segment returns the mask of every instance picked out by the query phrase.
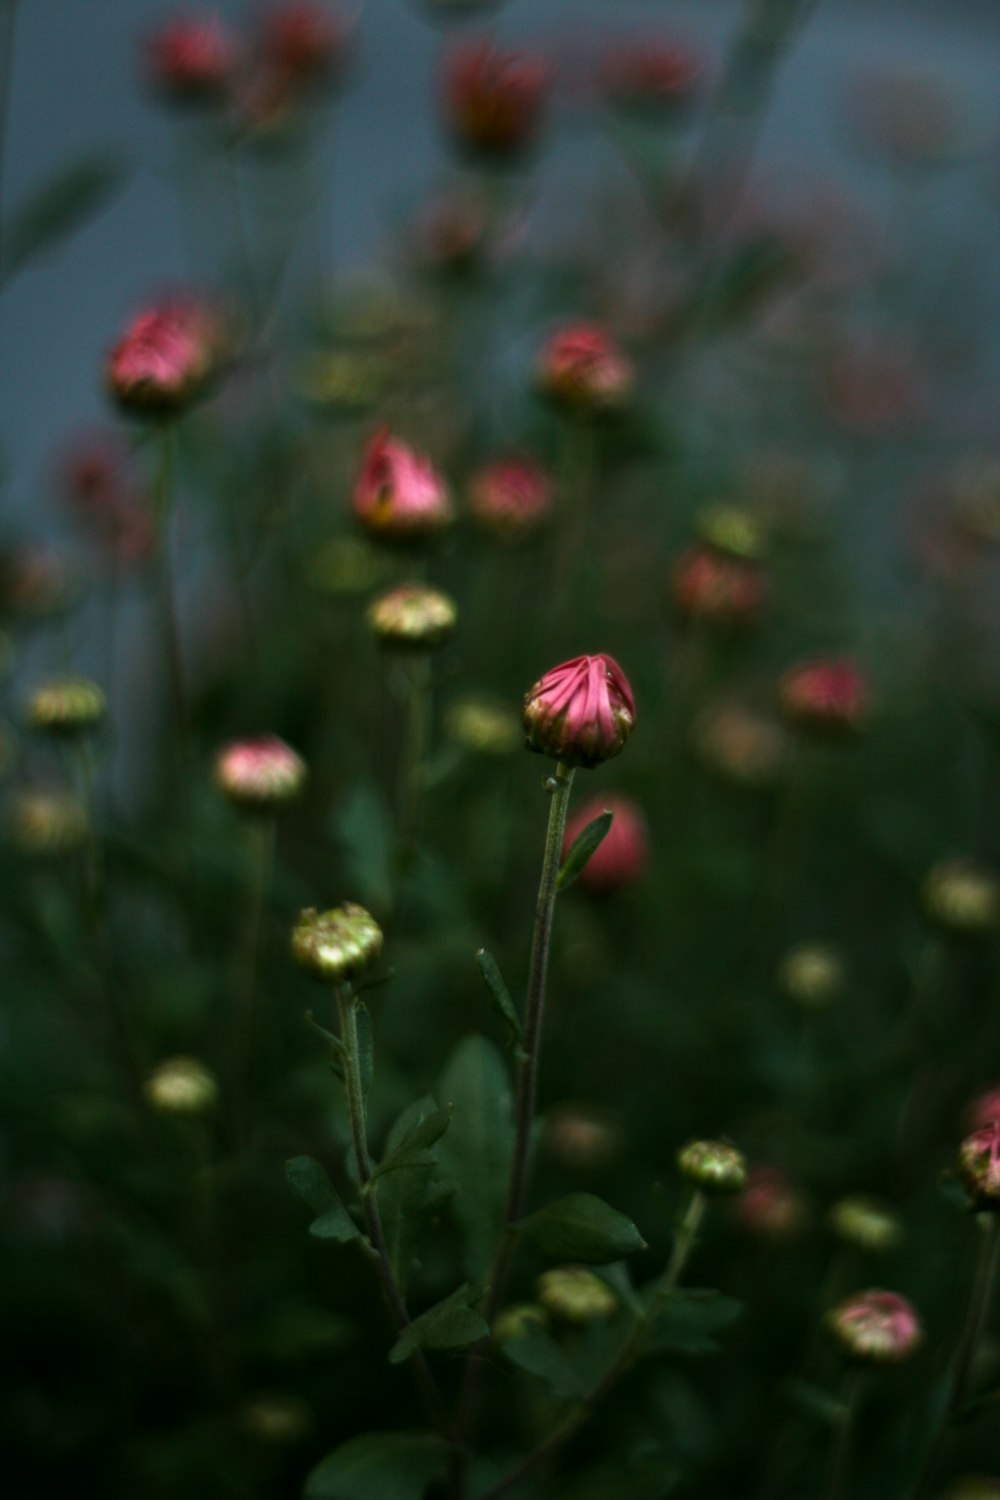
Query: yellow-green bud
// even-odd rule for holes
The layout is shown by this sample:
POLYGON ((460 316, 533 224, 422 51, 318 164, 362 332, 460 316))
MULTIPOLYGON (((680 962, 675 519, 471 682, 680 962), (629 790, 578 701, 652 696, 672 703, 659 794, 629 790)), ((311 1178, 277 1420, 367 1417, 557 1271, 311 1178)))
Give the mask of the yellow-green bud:
POLYGON ((106 708, 105 694, 97 684, 87 679, 72 676, 54 679, 35 689, 27 703, 26 717, 31 728, 55 734, 68 735, 83 732, 96 726, 103 718, 106 708))
POLYGON ((837 1201, 830 1210, 829 1223, 835 1235, 846 1243, 868 1252, 883 1253, 895 1249, 902 1241, 902 1226, 898 1217, 875 1199, 862 1195, 852 1195, 837 1201))
POLYGON ((995 875, 971 859, 955 859, 940 863, 932 869, 925 881, 923 889, 924 904, 929 916, 941 926, 959 933, 973 934, 987 931, 995 927, 1000 919, 1000 884, 995 875))
POLYGON ((753 560, 761 558, 765 551, 765 537, 760 521, 750 512, 735 506, 720 505, 706 509, 697 518, 698 529, 704 541, 716 550, 738 559, 753 560))
POLYGON ((49 857, 77 850, 88 838, 89 822, 85 808, 70 793, 39 791, 21 791, 12 801, 8 815, 8 828, 11 841, 23 854, 38 857, 49 857))
POLYGON ((218 1097, 218 1085, 214 1076, 198 1059, 187 1056, 178 1056, 166 1060, 157 1066, 144 1083, 144 1091, 147 1101, 153 1109, 163 1113, 187 1116, 197 1116, 205 1113, 213 1107, 218 1097))
POLYGON ((824 1009, 839 997, 844 984, 844 969, 842 961, 835 950, 822 944, 800 944, 787 953, 778 970, 779 983, 787 998, 805 1009, 824 1009))
POLYGON ((536 1304, 524 1303, 512 1305, 500 1312, 493 1325, 493 1338, 498 1345, 548 1326, 548 1318, 543 1307, 536 1304))
POLYGON ((747 1167, 745 1158, 734 1146, 724 1141, 697 1140, 689 1143, 680 1150, 677 1157, 677 1166, 682 1176, 708 1194, 730 1194, 740 1191, 747 1183, 747 1167))
POLYGON ((310 907, 301 913, 292 933, 292 953, 298 963, 317 978, 335 983, 351 978, 374 962, 381 952, 383 943, 382 930, 371 915, 357 903, 346 903, 342 906, 321 913, 310 907))
POLYGON ((417 584, 406 584, 391 590, 374 601, 368 612, 368 623, 379 641, 395 647, 426 649, 442 644, 452 633, 457 621, 457 609, 452 599, 442 592, 417 584))
POLYGON ((554 1317, 570 1323, 581 1325, 609 1318, 617 1309, 618 1299, 611 1287, 593 1272, 583 1266, 566 1266, 552 1269, 542 1274, 536 1284, 538 1298, 544 1309, 554 1317))
POLYGON ((475 753, 500 756, 513 753, 521 748, 523 741, 523 732, 519 715, 505 703, 481 696, 472 696, 455 701, 446 711, 444 725, 447 736, 462 748, 475 753))

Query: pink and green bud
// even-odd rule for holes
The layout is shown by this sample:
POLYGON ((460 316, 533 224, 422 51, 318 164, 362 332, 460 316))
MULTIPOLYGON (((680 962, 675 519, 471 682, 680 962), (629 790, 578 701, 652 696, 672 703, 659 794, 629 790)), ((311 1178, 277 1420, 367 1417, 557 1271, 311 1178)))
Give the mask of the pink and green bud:
POLYGON ((779 690, 780 702, 786 717, 795 727, 811 732, 836 735, 859 731, 864 725, 870 712, 868 685, 856 664, 847 658, 823 658, 800 663, 788 670, 781 679, 779 690))
POLYGON ((487 40, 456 45, 446 59, 443 92, 443 104, 446 123, 456 143, 467 151, 498 161, 522 155, 536 140, 540 128, 552 71, 546 59, 526 52, 500 50, 487 40))
POLYGON ((238 807, 247 811, 272 812, 294 800, 302 792, 307 776, 306 766, 300 755, 277 736, 268 734, 230 743, 217 754, 214 771, 215 782, 221 792, 238 807))
POLYGON ((618 794, 602 799, 594 799, 580 808, 568 822, 563 847, 564 857, 575 840, 592 821, 606 811, 613 813, 613 820, 607 833, 577 877, 578 886, 595 894, 606 894, 632 886, 644 876, 649 860, 649 842, 648 825, 640 807, 630 799, 618 794))
POLYGON ((746 1160, 740 1151, 728 1142, 715 1140, 698 1140, 687 1143, 677 1154, 677 1167, 682 1176, 705 1193, 711 1195, 725 1195, 739 1192, 746 1187, 748 1174, 746 1160))
POLYGON ((584 1325, 610 1318, 618 1308, 618 1298, 610 1286, 593 1272, 583 1266, 566 1266, 552 1269, 542 1274, 537 1280, 536 1289, 539 1302, 552 1317, 571 1324, 584 1325))
POLYGON ((160 1113, 194 1117, 207 1113, 216 1103, 218 1096, 218 1083, 213 1075, 198 1059, 187 1056, 178 1056, 163 1061, 146 1079, 143 1089, 147 1101, 152 1108, 160 1113))
POLYGON ((81 677, 66 677, 51 680, 35 689, 28 699, 26 717, 31 728, 54 735, 69 736, 80 734, 97 727, 105 716, 106 700, 103 691, 96 683, 81 677))
POLYGON ((443 592, 418 584, 406 584, 393 589, 376 599, 368 609, 368 622, 374 634, 383 644, 402 649, 429 650, 444 643, 454 631, 457 621, 457 608, 453 600, 443 592))
POLYGON ((197 297, 174 297, 144 311, 134 318, 108 356, 106 367, 107 387, 120 408, 131 415, 147 418, 166 418, 178 415, 206 393, 220 371, 230 341, 219 311, 197 297))
POLYGON ((827 1328, 844 1353, 855 1363, 882 1366, 902 1363, 914 1353, 922 1341, 923 1331, 918 1315, 910 1302, 896 1293, 879 1289, 872 1289, 852 1294, 827 1313, 825 1321, 827 1328))
POLYGON ((963 1140, 959 1149, 955 1170, 976 1211, 1000 1212, 1000 1120, 978 1128, 963 1140))
POLYGON ((351 979, 375 962, 381 953, 383 944, 382 930, 371 915, 357 903, 346 903, 342 906, 320 913, 310 907, 301 913, 292 933, 292 954, 301 967, 318 979, 333 983, 341 983, 351 979))
POLYGON ((619 754, 634 729, 636 709, 631 687, 620 667, 609 655, 580 656, 548 671, 525 695, 523 717, 528 748, 555 758, 567 765, 591 768, 619 754))
POLYGON ((598 325, 581 323, 561 329, 551 336, 539 356, 537 375, 539 389, 553 403, 567 410, 590 414, 619 410, 627 403, 632 393, 635 378, 632 364, 608 333, 598 325))
POLYGON ((923 901, 928 916, 941 927, 962 934, 971 935, 987 932, 995 928, 1000 920, 1000 882, 994 874, 972 859, 955 859, 941 862, 931 870, 923 885, 923 901))
POLYGON ((416 542, 434 535, 450 524, 453 518, 452 505, 446 485, 431 463, 404 443, 392 437, 387 428, 382 428, 371 438, 353 496, 353 508, 358 519, 368 531, 382 539, 397 542, 416 542))
POLYGON ((196 17, 183 17, 171 20, 147 38, 145 72, 151 89, 167 103, 179 107, 209 107, 226 103, 241 61, 240 49, 235 39, 218 15, 196 17))
POLYGON ((620 1152, 623 1141, 622 1127, 616 1118, 607 1111, 594 1106, 566 1103, 554 1107, 546 1115, 544 1141, 547 1153, 563 1167, 575 1171, 595 1171, 606 1167, 620 1152))
POLYGON ((534 530, 548 519, 552 505, 552 484, 544 470, 530 458, 511 457, 497 461, 473 475, 469 490, 469 505, 473 514, 483 527, 505 538, 516 538, 534 530))
POLYGON ((836 1237, 845 1243, 869 1253, 886 1253, 895 1249, 901 1244, 903 1236, 902 1225, 897 1215, 877 1200, 864 1195, 850 1195, 835 1203, 829 1212, 829 1224, 836 1237))

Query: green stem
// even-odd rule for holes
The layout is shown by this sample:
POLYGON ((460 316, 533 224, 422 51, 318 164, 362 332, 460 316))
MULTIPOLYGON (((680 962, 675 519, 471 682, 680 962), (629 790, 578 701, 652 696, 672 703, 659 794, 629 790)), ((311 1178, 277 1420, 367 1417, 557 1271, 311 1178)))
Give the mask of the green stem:
POLYGON ((250 874, 243 958, 237 985, 236 1034, 234 1040, 236 1091, 240 1114, 247 1112, 253 1093, 253 1067, 258 1014, 258 1001, 263 950, 263 935, 268 896, 271 885, 276 829, 274 816, 266 815, 250 828, 250 874))
POLYGON ((173 715, 178 775, 183 784, 186 753, 187 720, 182 653, 175 585, 171 555, 171 525, 175 479, 175 430, 169 422, 161 429, 158 473, 155 480, 154 501, 157 526, 157 555, 159 603, 166 655, 167 674, 173 715))
POLYGON ((835 1500, 845 1490, 852 1449, 863 1376, 863 1372, 856 1368, 849 1371, 846 1378, 842 1403, 842 1413, 830 1458, 825 1495, 825 1500, 835 1500))
POLYGON ((407 698, 406 711, 407 717, 400 766, 399 811, 399 838, 401 853, 409 855, 419 843, 422 814, 426 759, 431 737, 432 709, 432 670, 430 653, 425 650, 413 653, 413 660, 405 663, 407 698))

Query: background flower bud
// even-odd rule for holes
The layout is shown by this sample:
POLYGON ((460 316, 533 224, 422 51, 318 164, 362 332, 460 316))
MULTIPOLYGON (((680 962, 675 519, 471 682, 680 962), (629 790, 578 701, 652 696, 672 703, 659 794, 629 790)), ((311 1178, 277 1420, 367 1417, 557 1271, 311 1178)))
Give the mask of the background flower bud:
POLYGON ((571 1323, 581 1325, 609 1318, 618 1307, 618 1298, 610 1286, 593 1272, 583 1266, 565 1266, 551 1269, 540 1276, 536 1284, 538 1299, 545 1310, 555 1318, 571 1323))
POLYGON ((503 52, 488 41, 474 41, 455 46, 446 58, 443 97, 445 119, 455 141, 466 150, 495 159, 508 159, 522 154, 538 136, 550 78, 550 66, 541 56, 519 51, 503 52))
POLYGON ((781 679, 779 690, 781 706, 789 721, 799 728, 810 731, 834 733, 852 732, 862 728, 868 714, 869 697, 866 683, 858 667, 847 658, 828 658, 804 662, 790 668, 781 679))
POLYGON ((578 886, 595 893, 608 893, 631 886, 643 876, 649 861, 649 839, 647 822, 637 803, 619 794, 601 799, 593 799, 581 807, 568 822, 563 845, 564 856, 583 829, 604 811, 612 811, 613 819, 608 832, 577 878, 578 886))
POLYGON ((354 491, 353 504, 355 515, 371 533, 385 540, 405 542, 423 539, 438 532, 452 521, 452 507, 446 486, 430 462, 400 441, 391 437, 384 427, 370 441, 354 491))
POLYGON ((56 791, 24 790, 14 796, 8 811, 8 830, 11 841, 20 852, 33 857, 50 857, 76 850, 83 845, 89 835, 90 825, 86 810, 71 794, 56 791))
POLYGON ((383 934, 373 917, 357 903, 346 903, 342 906, 320 913, 310 907, 301 913, 292 933, 292 953, 298 963, 317 978, 336 983, 350 978, 372 964, 382 952, 383 934))
POLYGON ((391 590, 377 598, 370 606, 367 617, 370 627, 377 638, 387 645, 403 648, 429 649, 442 644, 453 633, 457 620, 457 609, 452 599, 442 592, 419 584, 405 584, 391 590))
POLYGON ((675 118, 686 112, 698 97, 703 83, 704 69, 701 57, 682 43, 653 36, 630 39, 613 47, 602 64, 599 77, 600 86, 609 103, 618 108, 667 119, 675 118))
POLYGON ((503 537, 518 537, 534 529, 549 517, 552 503, 552 484, 544 470, 531 459, 517 456, 499 460, 478 471, 471 479, 469 489, 469 506, 476 519, 487 529, 503 537))
POLYGON ((975 1130, 962 1141, 959 1150, 955 1170, 975 1209, 979 1211, 1000 1211, 1000 1121, 994 1121, 975 1130))
POLYGON ((609 655, 581 656, 550 670, 525 694, 523 718, 528 747, 570 765, 594 766, 618 754, 627 742, 635 724, 635 703, 629 683, 617 663, 609 655))
POLYGON ((217 755, 214 771, 216 786, 236 805, 247 810, 272 811, 296 798, 303 788, 307 773, 305 763, 295 751, 277 736, 268 734, 233 742, 222 749, 217 755))
POLYGON ((834 948, 820 943, 799 944, 789 950, 781 962, 778 972, 779 985, 789 1000, 805 1009, 821 1009, 834 1002, 842 991, 845 977, 843 961, 834 948))
POLYGON ((106 700, 102 689, 89 679, 74 677, 55 678, 35 689, 29 697, 26 712, 27 721, 33 729, 59 735, 74 735, 93 728, 101 722, 106 710, 106 700))
POLYGON ((148 37, 146 44, 146 75, 151 88, 167 103, 178 106, 206 107, 225 103, 241 59, 238 44, 218 15, 206 15, 197 17, 183 17, 168 22, 148 37))
POLYGON ((724 1141, 697 1140, 689 1143, 678 1152, 677 1165, 681 1175, 705 1192, 711 1194, 726 1194, 740 1192, 747 1183, 747 1165, 744 1157, 735 1147, 724 1141))
POLYGON ((897 1215, 877 1200, 864 1195, 850 1195, 839 1200, 830 1208, 829 1223, 835 1235, 845 1243, 867 1252, 884 1253, 899 1247, 903 1237, 902 1226, 897 1215))
POLYGON ((510 754, 523 744, 523 733, 520 719, 506 702, 481 695, 474 695, 455 700, 447 709, 444 718, 445 732, 454 743, 471 752, 499 756, 510 754))
POLYGON ((790 736, 779 724, 737 703, 722 703, 708 708, 696 720, 694 731, 695 745, 703 761, 714 771, 728 780, 747 787, 764 787, 777 780, 787 768, 792 748, 790 736))
POLYGON ((935 865, 926 878, 923 887, 923 900, 928 916, 942 927, 961 933, 973 934, 987 931, 995 927, 1000 919, 1000 882, 994 874, 972 859, 952 859, 935 865))
POLYGON ((911 1303, 896 1293, 879 1289, 872 1289, 851 1294, 826 1314, 825 1325, 844 1353, 856 1362, 874 1365, 889 1365, 903 1362, 913 1354, 922 1340, 923 1334, 919 1318, 911 1303))
POLYGON ((513 1304, 502 1310, 495 1320, 492 1331, 494 1341, 499 1345, 548 1326, 548 1318, 543 1307, 529 1303, 513 1304))
POLYGON ((674 567, 671 583, 673 601, 680 619, 731 629, 747 628, 757 622, 767 596, 768 584, 765 572, 755 563, 722 555, 712 548, 701 546, 686 551, 674 567))
POLYGON ((180 414, 205 393, 220 370, 228 340, 220 313, 206 302, 192 296, 170 298, 136 315, 108 356, 106 367, 107 387, 122 410, 139 417, 163 418, 180 414))
POLYGON ((166 1060, 158 1065, 145 1081, 144 1092, 148 1103, 159 1112, 178 1115, 193 1116, 204 1114, 215 1105, 218 1095, 218 1084, 211 1072, 196 1057, 178 1056, 166 1060))
POLYGON ((544 1140, 546 1151, 561 1165, 574 1171, 590 1171, 602 1169, 617 1156, 622 1147, 623 1135, 620 1123, 607 1111, 591 1106, 567 1102, 553 1107, 546 1116, 544 1140))
POLYGON ((537 374, 539 388, 546 397, 561 407, 585 413, 597 413, 621 408, 629 399, 634 383, 634 372, 631 363, 605 330, 595 324, 575 324, 560 330, 551 336, 539 356, 537 374))
POLYGON ((763 1164, 754 1167, 749 1171, 745 1185, 734 1201, 733 1213, 741 1227, 754 1236, 764 1240, 779 1242, 793 1238, 805 1227, 808 1219, 808 1211, 802 1195, 786 1172, 779 1167, 763 1164))

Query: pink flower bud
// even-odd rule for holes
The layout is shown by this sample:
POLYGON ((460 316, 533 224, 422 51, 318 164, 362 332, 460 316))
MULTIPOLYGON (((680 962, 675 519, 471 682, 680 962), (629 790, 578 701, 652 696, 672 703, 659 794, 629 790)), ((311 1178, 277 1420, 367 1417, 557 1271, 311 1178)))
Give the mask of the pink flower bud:
POLYGON ((545 471, 531 459, 515 456, 496 461, 474 475, 470 483, 469 500, 471 511, 485 527, 503 536, 519 536, 533 529, 547 518, 552 505, 552 485, 545 471))
POLYGON ((620 753, 631 733, 635 723, 635 705, 631 687, 617 663, 609 655, 581 656, 548 671, 525 695, 523 720, 529 748, 571 765, 591 768, 620 753))
POLYGON ((384 427, 374 434, 368 446, 352 498, 355 515, 369 531, 387 540, 414 541, 432 535, 452 521, 452 506, 445 483, 430 462, 401 441, 390 436, 389 429, 384 427))
POLYGON ((794 1238, 804 1227, 808 1216, 803 1198, 787 1173, 779 1167, 768 1165, 757 1165, 750 1170, 746 1183, 733 1204, 734 1215, 743 1229, 756 1238, 774 1242, 794 1238))
POLYGON ((152 34, 146 42, 146 72, 151 87, 168 102, 176 105, 202 106, 215 105, 225 101, 240 61, 237 43, 219 17, 213 15, 174 19, 152 34))
POLYGON ((1000 1123, 1000 1084, 976 1096, 969 1105, 965 1113, 965 1119, 969 1129, 974 1131, 986 1126, 1000 1123))
POLYGON ((301 791, 306 778, 306 767, 300 756, 277 736, 266 734, 254 738, 233 742, 219 753, 215 766, 215 781, 219 788, 234 804, 248 810, 270 812, 294 799, 301 791))
POLYGON ((221 367, 225 339, 223 322, 217 311, 193 296, 170 298, 136 316, 107 358, 106 377, 109 390, 122 409, 137 416, 160 418, 179 414, 203 394, 221 367))
POLYGON ((642 877, 648 864, 649 856, 648 829, 644 815, 636 803, 620 795, 614 795, 604 799, 594 799, 579 809, 567 825, 563 849, 564 855, 587 825, 606 811, 613 812, 613 820, 608 832, 577 878, 577 885, 594 893, 609 893, 632 885, 642 877))
POLYGON ((265 64, 287 84, 305 86, 328 80, 341 71, 350 44, 352 27, 346 18, 314 0, 285 0, 285 3, 274 4, 264 17, 262 27, 262 51, 265 64))
POLYGON ((872 1289, 852 1294, 827 1313, 826 1325, 847 1356, 859 1363, 882 1365, 901 1363, 914 1353, 923 1338, 922 1326, 915 1309, 906 1299, 895 1293, 878 1289, 872 1289))
POLYGON ((970 1133, 960 1145, 955 1171, 969 1196, 973 1207, 978 1211, 1000 1211, 1000 1121, 994 1121, 970 1133))
POLYGON ((601 67, 599 82, 609 102, 621 108, 668 116, 681 114, 697 99, 702 87, 704 72, 702 58, 682 44, 666 42, 655 37, 647 37, 620 45, 610 53, 601 67))
POLYGON ((634 382, 634 372, 631 363, 607 333, 599 326, 581 323, 557 331, 542 349, 538 364, 538 383, 543 394, 560 406, 591 412, 614 410, 624 405, 631 393, 634 382))
POLYGON ((75 517, 90 533, 96 543, 120 565, 138 562, 151 552, 154 536, 151 512, 139 496, 131 470, 130 451, 112 436, 100 434, 76 444, 64 459, 60 479, 66 500, 75 517))
POLYGON ((853 731, 862 728, 868 712, 869 697, 866 683, 858 667, 848 658, 830 658, 803 662, 789 669, 781 679, 779 690, 781 705, 787 717, 798 727, 809 730, 834 732, 853 731))
POLYGON ((768 584, 767 575, 758 564, 724 555, 710 547, 696 546, 685 552, 676 565, 672 578, 672 590, 675 607, 683 620, 736 629, 749 627, 757 622, 766 599, 768 584))
POLYGON ((551 68, 543 58, 524 52, 502 52, 485 40, 456 45, 446 60, 443 105, 448 126, 459 144, 472 151, 498 159, 522 153, 537 137, 550 79, 551 68))

